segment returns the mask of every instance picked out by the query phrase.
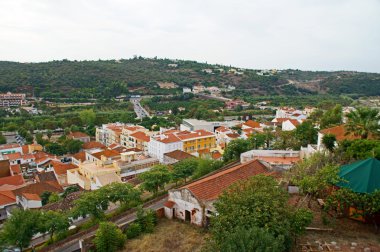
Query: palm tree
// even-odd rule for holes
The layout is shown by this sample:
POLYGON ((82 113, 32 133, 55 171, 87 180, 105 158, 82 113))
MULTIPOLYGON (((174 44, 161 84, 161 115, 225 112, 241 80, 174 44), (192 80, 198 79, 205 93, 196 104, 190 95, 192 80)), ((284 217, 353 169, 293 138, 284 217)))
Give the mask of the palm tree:
POLYGON ((380 131, 380 127, 379 122, 380 121, 379 110, 363 107, 362 107, 354 111, 351 111, 347 116, 346 130, 346 134, 352 134, 356 136, 360 136, 362 140, 363 139, 367 139, 370 135, 379 135, 380 131))

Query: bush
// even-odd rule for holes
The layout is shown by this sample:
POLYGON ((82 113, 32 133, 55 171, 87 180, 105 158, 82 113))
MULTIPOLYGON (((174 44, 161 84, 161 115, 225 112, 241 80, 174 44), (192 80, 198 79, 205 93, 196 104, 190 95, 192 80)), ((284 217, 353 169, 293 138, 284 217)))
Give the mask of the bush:
POLYGON ((125 231, 125 233, 127 237, 127 239, 132 239, 138 236, 142 233, 142 228, 140 224, 138 223, 131 223, 125 231))

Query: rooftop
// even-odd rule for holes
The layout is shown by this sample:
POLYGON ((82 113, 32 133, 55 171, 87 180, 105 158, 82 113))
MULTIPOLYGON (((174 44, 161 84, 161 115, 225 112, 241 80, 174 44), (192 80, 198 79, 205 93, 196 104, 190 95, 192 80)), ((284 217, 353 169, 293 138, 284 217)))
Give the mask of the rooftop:
POLYGON ((180 161, 181 160, 189 158, 194 158, 194 156, 188 153, 184 152, 180 150, 174 150, 174 151, 166 153, 163 155, 180 161))
POLYGON ((90 136, 82 132, 77 131, 75 132, 71 132, 68 136, 68 137, 73 138, 83 138, 88 137, 90 136))
POLYGON ((130 134, 130 136, 143 141, 145 142, 149 142, 150 140, 150 136, 149 136, 143 132, 139 131, 137 132, 136 132, 132 134, 130 134))
POLYGON ((85 143, 82 145, 82 149, 93 149, 97 148, 104 149, 106 148, 106 146, 99 142, 94 141, 90 141, 90 142, 85 143))
POLYGON ((241 180, 247 179, 250 177, 260 174, 265 174, 270 175, 271 173, 264 164, 257 160, 253 160, 244 164, 241 164, 206 177, 182 187, 189 190, 197 199, 202 200, 213 200, 217 199, 220 194, 227 188, 234 183, 241 180))

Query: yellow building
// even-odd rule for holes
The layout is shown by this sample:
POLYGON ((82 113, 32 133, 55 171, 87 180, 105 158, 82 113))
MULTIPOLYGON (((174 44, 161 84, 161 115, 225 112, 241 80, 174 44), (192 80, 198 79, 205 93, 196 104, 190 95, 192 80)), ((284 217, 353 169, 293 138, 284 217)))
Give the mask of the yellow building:
POLYGON ((204 130, 195 130, 197 131, 187 132, 188 131, 181 132, 175 135, 183 142, 183 150, 188 153, 193 153, 201 150, 210 149, 216 148, 216 138, 214 133, 204 130))

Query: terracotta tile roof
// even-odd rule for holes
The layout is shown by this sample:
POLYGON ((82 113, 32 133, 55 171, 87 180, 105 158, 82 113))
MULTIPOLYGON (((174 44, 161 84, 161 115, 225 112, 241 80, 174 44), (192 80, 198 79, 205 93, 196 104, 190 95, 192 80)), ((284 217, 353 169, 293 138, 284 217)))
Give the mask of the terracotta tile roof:
POLYGON ((55 182, 50 181, 46 182, 40 182, 28 185, 20 188, 13 191, 15 195, 21 196, 21 195, 25 193, 41 195, 43 192, 47 191, 51 192, 55 192, 59 193, 63 192, 63 190, 61 186, 57 183, 55 182))
POLYGON ((149 142, 150 140, 150 136, 147 135, 143 132, 140 131, 136 132, 132 134, 130 134, 130 136, 143 141, 145 142, 149 142))
POLYGON ((274 123, 278 123, 279 124, 284 122, 290 119, 288 118, 276 118, 272 120, 272 122, 277 121, 274 123))
POLYGON ((218 151, 213 151, 212 154, 212 159, 217 160, 219 160, 222 156, 222 154, 218 151))
POLYGON ((36 176, 36 180, 39 182, 46 182, 50 181, 57 182, 57 181, 56 177, 53 171, 48 171, 50 172, 46 172, 38 173, 36 176))
POLYGON ((155 140, 166 144, 166 143, 170 143, 179 142, 181 141, 178 137, 173 134, 164 134, 162 138, 159 136, 155 138, 155 140))
POLYGON ((28 145, 24 145, 23 144, 22 149, 23 154, 28 154, 29 152, 29 146, 28 145))
POLYGON ((56 211, 60 210, 65 211, 72 209, 74 205, 74 201, 78 199, 81 195, 84 192, 82 191, 79 191, 68 194, 63 200, 62 200, 58 202, 52 203, 46 205, 41 208, 43 210, 51 210, 56 211))
POLYGON ((41 199, 39 195, 32 193, 22 193, 22 195, 25 199, 30 200, 41 201, 41 199))
POLYGON ((241 136, 237 133, 232 133, 228 134, 225 134, 230 138, 231 138, 235 139, 240 137, 241 136))
POLYGON ((82 151, 83 152, 79 152, 73 155, 73 159, 74 158, 77 160, 82 162, 86 160, 86 152, 82 151))
POLYGON ((106 149, 106 150, 94 153, 91 155, 100 160, 101 158, 101 156, 105 156, 106 158, 110 158, 118 156, 120 156, 120 153, 114 150, 110 150, 106 149))
POLYGON ((215 131, 220 132, 227 132, 231 131, 231 129, 224 126, 221 126, 216 129, 215 130, 215 131))
POLYGON ((53 168, 54 170, 57 175, 65 175, 67 174, 67 170, 74 169, 78 168, 78 166, 73 164, 68 164, 60 162, 54 161, 52 162, 53 168))
POLYGON ((70 138, 75 138, 73 139, 78 138, 86 138, 90 136, 82 132, 76 131, 78 132, 72 132, 67 136, 70 138))
POLYGON ((20 164, 16 164, 14 165, 10 165, 10 169, 13 175, 16 175, 21 174, 21 168, 20 164))
POLYGON ((82 149, 93 149, 97 148, 104 149, 106 148, 106 146, 99 142, 94 141, 90 141, 90 142, 85 143, 82 145, 82 149))
POLYGON ((184 152, 180 150, 174 150, 174 151, 163 154, 168 157, 172 158, 176 160, 183 160, 189 158, 194 158, 194 156, 188 153, 184 152))
POLYGON ((22 147, 18 144, 2 144, 4 145, 0 145, 0 150, 15 148, 22 147))
POLYGON ((16 153, 12 153, 3 155, 4 157, 5 158, 12 161, 13 160, 17 160, 22 158, 21 153, 19 152, 14 152, 16 153))
POLYGON ((138 152, 142 152, 142 150, 138 148, 129 148, 124 151, 126 152, 130 152, 131 151, 138 152))
POLYGON ((321 130, 320 133, 325 134, 323 135, 330 134, 335 135, 337 141, 341 141, 346 139, 349 140, 360 139, 360 136, 355 136, 354 134, 350 134, 346 135, 345 125, 340 125, 338 126, 337 126, 321 130))
POLYGON ((185 188, 192 192, 195 197, 200 200, 213 200, 217 199, 220 194, 227 188, 234 183, 238 181, 243 180, 256 175, 261 174, 270 174, 269 170, 258 160, 255 160, 242 164, 236 166, 219 172, 194 182, 181 188, 185 188))
POLYGON ((259 122, 254 121, 250 120, 249 120, 244 123, 242 124, 248 127, 255 128, 259 128, 261 127, 259 122))
POLYGON ((22 156, 22 159, 26 160, 31 159, 35 159, 35 156, 32 154, 26 154, 22 156))
POLYGON ((15 185, 15 186, 19 185, 23 185, 25 182, 23 177, 21 173, 20 175, 10 176, 5 177, 1 178, 0 179, 0 186, 5 185, 15 185))
POLYGON ((298 120, 294 119, 289 119, 285 121, 284 122, 288 121, 295 126, 299 125, 300 123, 298 120))
POLYGON ((0 206, 3 206, 11 204, 15 204, 16 202, 16 198, 12 191, 0 191, 0 206))
POLYGON ((119 147, 120 147, 120 145, 116 143, 114 143, 108 146, 109 149, 113 149, 119 147))
POLYGON ((123 128, 129 131, 130 131, 143 130, 141 129, 145 130, 145 128, 141 126, 126 126, 123 128))
POLYGON ((213 136, 215 135, 211 132, 204 130, 197 130, 192 132, 191 132, 187 134, 177 134, 177 136, 181 141, 195 138, 208 137, 213 136))

